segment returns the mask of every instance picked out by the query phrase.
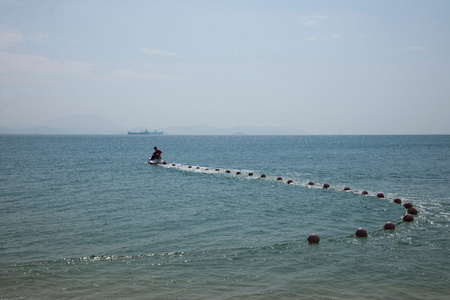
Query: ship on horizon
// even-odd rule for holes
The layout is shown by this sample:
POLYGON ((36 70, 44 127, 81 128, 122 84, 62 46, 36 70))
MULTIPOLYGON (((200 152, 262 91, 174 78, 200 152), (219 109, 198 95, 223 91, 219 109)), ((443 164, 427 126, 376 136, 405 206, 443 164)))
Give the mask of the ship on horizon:
POLYGON ((147 129, 144 131, 138 131, 140 132, 133 131, 129 131, 128 134, 131 135, 151 135, 149 134, 154 135, 161 135, 165 132, 155 130, 153 131, 148 131, 147 129))

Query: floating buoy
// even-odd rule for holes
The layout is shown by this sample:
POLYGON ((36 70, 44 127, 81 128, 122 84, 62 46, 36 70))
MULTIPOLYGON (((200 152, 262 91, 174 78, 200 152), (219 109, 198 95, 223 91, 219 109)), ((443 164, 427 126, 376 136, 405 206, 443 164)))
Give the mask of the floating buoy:
POLYGON ((408 214, 403 217, 403 221, 407 222, 411 222, 415 219, 414 218, 412 215, 408 214))
MULTIPOLYGON (((418 213, 417 209, 413 207, 412 203, 408 202, 403 203, 403 207, 407 209, 407 214, 404 215, 402 219, 405 222, 410 222, 414 221, 413 215, 417 215, 418 213)), ((320 242, 319 236, 315 233, 309 235, 307 241, 312 244, 316 244, 320 242)), ((368 235, 366 230, 362 228, 358 228, 355 232, 355 236, 363 238, 367 237, 368 235)), ((386 222, 383 227, 384 230, 394 230, 396 226, 393 222, 386 222)), ((187 167, 180 164, 171 163, 172 167, 177 167, 184 168, 187 167)), ((402 200, 400 198, 396 198, 392 200, 394 203, 401 204, 402 200)), ((385 195, 380 192, 376 194, 376 198, 385 198, 385 195)), ((322 185, 324 189, 330 188, 330 184, 326 183, 322 185)), ((364 190, 360 193, 363 195, 369 195, 369 191, 364 190)), ((352 189, 346 185, 343 189, 343 191, 349 191, 352 189)), ((307 184, 311 186, 316 185, 312 180, 307 184)), ((287 180, 286 183, 289 184, 294 183, 294 180, 287 180)), ((254 176, 254 172, 249 172, 247 176, 254 176)), ((266 178, 266 174, 261 174, 259 178, 266 178)), ((241 171, 236 171, 235 175, 241 175, 241 171)), ((284 179, 280 176, 276 180, 280 181, 284 179)), ((231 170, 225 170, 224 173, 231 173, 231 170)), ((196 165, 195 169, 203 169, 196 165)), ((190 169, 194 167, 190 164, 188 167, 190 169)), ((163 160, 162 164, 166 165, 167 163, 163 160)), ((220 171, 220 169, 216 167, 215 171, 220 171)), ((209 170, 209 168, 204 168, 204 170, 209 170)))
POLYGON ((386 230, 391 230, 395 229, 395 224, 391 222, 388 222, 384 224, 383 228, 386 230))
POLYGON ((310 235, 309 236, 307 240, 309 243, 315 244, 320 242, 320 239, 318 235, 314 233, 310 235))
POLYGON ((205 170, 209 170, 209 168, 205 168, 205 170))
POLYGON ((409 214, 413 215, 417 215, 418 213, 417 209, 413 207, 412 207, 408 209, 407 212, 409 214))
POLYGON ((362 228, 358 228, 355 233, 357 237, 367 237, 367 233, 365 229, 362 228))
POLYGON ((403 205, 404 208, 408 209, 412 207, 413 207, 412 203, 408 202, 405 202, 403 205))

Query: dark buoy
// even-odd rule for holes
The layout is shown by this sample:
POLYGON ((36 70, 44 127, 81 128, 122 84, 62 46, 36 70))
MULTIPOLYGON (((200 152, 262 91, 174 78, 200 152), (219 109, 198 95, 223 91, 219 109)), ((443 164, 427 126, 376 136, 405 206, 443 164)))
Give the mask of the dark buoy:
POLYGON ((357 237, 367 237, 367 233, 365 229, 362 228, 358 228, 355 233, 357 237))
POLYGON ((230 173, 230 170, 226 170, 226 173, 230 173))
POLYGON ((236 175, 241 175, 241 172, 238 171, 237 170, 236 175))
POLYGON ((200 167, 196 167, 196 169, 200 169, 200 167))
POLYGON ((288 179, 287 184, 289 184, 293 183, 293 180, 289 180, 288 179))
POLYGON ((395 229, 395 224, 391 222, 386 222, 388 223, 385 223, 383 228, 386 230, 391 230, 395 229))
POLYGON ((282 177, 278 177, 277 180, 282 180, 282 177))
POLYGON ((215 171, 219 171, 221 170, 216 168, 215 171))
POLYGON ((326 189, 330 187, 330 185, 326 183, 323 185, 324 190, 325 189, 326 189))
POLYGON ((395 198, 393 201, 394 203, 401 204, 401 199, 399 198, 395 198))
POLYGON ((412 207, 408 209, 407 212, 409 214, 413 215, 417 215, 418 213, 417 209, 413 207, 412 207))
POLYGON ((345 188, 342 190, 347 191, 351 190, 350 187, 343 187, 345 188))
POLYGON ((173 164, 172 162, 172 166, 175 166, 174 162, 173 164))
POLYGON ((164 165, 168 164, 164 161, 163 164, 164 165))
POLYGON ((377 196, 379 198, 384 198, 384 194, 382 193, 378 193, 377 196))
POLYGON ((259 177, 264 178, 266 178, 266 176, 267 175, 263 174, 259 177))
POLYGON ((316 244, 320 242, 320 239, 318 235, 314 233, 310 235, 309 236, 307 240, 308 242, 312 244, 316 244))
POLYGON ((205 168, 205 170, 209 170, 209 168, 205 168))
POLYGON ((405 202, 403 205, 404 208, 408 209, 414 206, 409 202, 405 202))
POLYGON ((248 175, 249 176, 253 176, 253 173, 250 172, 248 175))
POLYGON ((403 221, 407 222, 411 222, 415 219, 414 218, 412 215, 408 214, 403 217, 403 221))
POLYGON ((368 192, 364 190, 364 192, 363 190, 361 194, 364 195, 368 195, 368 192))
POLYGON ((192 166, 188 166, 188 168, 192 168, 192 166))
POLYGON ((314 186, 314 181, 313 183, 312 181, 307 184, 312 186, 313 184, 314 186))

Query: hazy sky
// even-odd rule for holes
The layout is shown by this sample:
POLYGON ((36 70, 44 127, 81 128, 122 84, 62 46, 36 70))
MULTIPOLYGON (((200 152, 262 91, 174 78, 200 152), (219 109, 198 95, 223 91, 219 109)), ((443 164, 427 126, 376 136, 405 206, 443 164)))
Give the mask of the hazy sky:
POLYGON ((172 126, 203 124, 221 128, 245 125, 291 127, 313 134, 450 134, 450 0, 309 1, 219 0, 178 1, 88 0, 72 1, 42 0, 38 1, 0 0, 0 126, 11 126, 15 124, 36 124, 47 119, 78 114, 98 114, 127 127, 143 126, 150 129, 172 126))

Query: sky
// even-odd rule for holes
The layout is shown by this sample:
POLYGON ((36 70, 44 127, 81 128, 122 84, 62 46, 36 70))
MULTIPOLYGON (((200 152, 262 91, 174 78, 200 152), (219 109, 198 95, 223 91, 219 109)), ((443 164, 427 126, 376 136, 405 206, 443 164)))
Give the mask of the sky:
POLYGON ((190 126, 200 124, 221 128, 240 126, 266 126, 294 128, 312 134, 450 134, 450 1, 446 0, 367 0, 315 1, 293 0, 268 1, 262 0, 197 0, 193 1, 95 0, 64 1, 54 0, 0 0, 0 126, 34 125, 49 119, 82 114, 97 114, 128 128, 139 127, 155 129, 171 126, 190 126))

